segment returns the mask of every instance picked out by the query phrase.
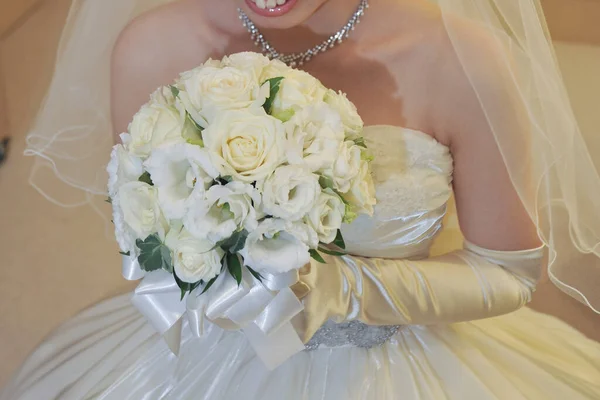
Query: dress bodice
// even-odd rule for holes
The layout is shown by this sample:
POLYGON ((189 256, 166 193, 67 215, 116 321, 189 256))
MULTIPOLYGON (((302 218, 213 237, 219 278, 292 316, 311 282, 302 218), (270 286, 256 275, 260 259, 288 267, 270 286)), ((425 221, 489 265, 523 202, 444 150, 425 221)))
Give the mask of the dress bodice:
POLYGON ((353 223, 342 228, 348 251, 352 254, 369 257, 396 258, 417 258, 426 256, 436 234, 441 228, 446 209, 446 205, 451 195, 452 159, 448 148, 422 132, 391 126, 368 126, 364 131, 367 144, 374 157, 372 169, 376 192, 377 203, 373 217, 361 215, 353 223))
MULTIPOLYGON (((391 126, 370 126, 365 128, 364 134, 368 147, 374 156, 372 169, 377 201, 373 216, 359 216, 352 224, 343 226, 342 231, 346 244, 346 249, 351 255, 385 258, 426 258, 434 238, 441 229, 451 191, 453 162, 448 148, 422 132, 391 126)), ((398 331, 399 326, 370 326, 357 321, 338 323, 327 321, 306 345, 307 350, 325 347, 373 347, 384 343, 398 331)))

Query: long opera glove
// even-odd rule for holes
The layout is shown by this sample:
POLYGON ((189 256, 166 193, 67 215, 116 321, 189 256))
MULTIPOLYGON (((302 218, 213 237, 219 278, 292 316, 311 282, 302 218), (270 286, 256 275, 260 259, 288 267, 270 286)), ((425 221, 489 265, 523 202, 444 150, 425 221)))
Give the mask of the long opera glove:
POLYGON ((466 242, 463 249, 440 256, 421 260, 401 260, 347 256, 340 257, 326 256, 327 265, 313 262, 302 270, 299 283, 294 289, 297 295, 303 299, 305 310, 303 318, 297 322, 297 327, 306 343, 329 318, 339 322, 350 320, 358 320, 371 325, 420 325, 459 322, 497 316, 517 310, 529 301, 541 274, 544 254, 543 248, 519 251, 491 251, 466 242))

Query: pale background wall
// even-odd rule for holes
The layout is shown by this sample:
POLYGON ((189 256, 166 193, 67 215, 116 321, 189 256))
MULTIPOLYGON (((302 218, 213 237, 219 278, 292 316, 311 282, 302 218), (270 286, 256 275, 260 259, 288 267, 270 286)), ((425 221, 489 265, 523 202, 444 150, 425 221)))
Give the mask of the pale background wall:
MULTIPOLYGON (((119 259, 115 246, 104 235, 104 226, 89 208, 66 210, 51 205, 26 183, 32 160, 21 156, 24 146, 24 135, 41 100, 52 71, 54 51, 70 0, 0 0, 0 138, 9 133, 13 138, 11 153, 7 162, 0 170, 0 361, 0 386, 30 351, 56 326, 82 309, 112 295, 123 292, 133 286, 120 277, 119 259)), ((557 52, 574 107, 596 161, 600 164, 600 109, 600 29, 596 24, 600 16, 600 0, 546 0, 548 19, 556 39, 566 40, 556 44, 557 52)), ((549 311, 577 327, 590 336, 600 340, 600 319, 553 288, 548 282, 544 282, 536 294, 534 305, 538 310, 549 311)))

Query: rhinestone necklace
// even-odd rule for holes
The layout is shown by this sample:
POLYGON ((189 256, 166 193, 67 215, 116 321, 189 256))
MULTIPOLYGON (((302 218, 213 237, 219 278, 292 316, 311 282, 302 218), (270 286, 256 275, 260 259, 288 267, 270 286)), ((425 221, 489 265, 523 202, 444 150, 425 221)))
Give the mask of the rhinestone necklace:
POLYGON ((321 43, 306 51, 299 53, 292 53, 286 54, 278 52, 264 37, 257 27, 243 11, 238 7, 239 18, 247 29, 256 46, 261 48, 263 54, 271 59, 277 59, 292 67, 305 64, 318 54, 326 51, 342 43, 344 39, 348 38, 352 30, 353 31, 368 7, 368 0, 360 0, 359 6, 344 26, 339 30, 321 43))

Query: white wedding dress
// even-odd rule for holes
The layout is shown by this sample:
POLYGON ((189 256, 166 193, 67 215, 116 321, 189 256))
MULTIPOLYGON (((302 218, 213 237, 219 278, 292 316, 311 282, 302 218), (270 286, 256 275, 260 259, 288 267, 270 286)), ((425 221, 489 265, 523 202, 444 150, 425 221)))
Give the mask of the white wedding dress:
MULTIPOLYGON (((559 320, 525 308, 505 316, 450 325, 428 326, 373 327, 357 322, 340 324, 326 323, 309 343, 309 349, 297 354, 272 372, 265 368, 241 333, 224 331, 215 326, 210 326, 202 339, 195 338, 184 324, 182 345, 179 357, 174 356, 161 338, 124 295, 97 305, 64 324, 34 352, 0 397, 4 400, 87 399, 308 399, 448 399, 557 400, 600 399, 600 346, 559 320)), ((424 133, 388 126, 373 126, 365 129, 365 135, 376 157, 373 165, 378 201, 374 218, 360 218, 343 230, 349 250, 355 255, 399 258, 426 258, 435 235, 440 232, 451 190, 452 160, 448 149, 424 133)), ((460 285, 449 276, 448 284, 460 285)))

